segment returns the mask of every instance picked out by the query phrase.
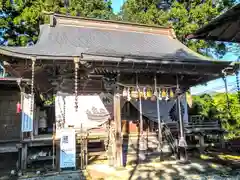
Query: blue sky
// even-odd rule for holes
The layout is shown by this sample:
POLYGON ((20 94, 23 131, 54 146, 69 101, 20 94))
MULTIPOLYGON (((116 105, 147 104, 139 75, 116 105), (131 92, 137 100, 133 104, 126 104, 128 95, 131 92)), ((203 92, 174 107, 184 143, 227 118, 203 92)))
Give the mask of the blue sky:
MULTIPOLYGON (((218 80, 211 81, 206 84, 208 85, 201 85, 194 87, 191 88, 191 93, 196 95, 204 93, 222 92, 225 92, 225 88, 224 83, 222 79, 216 79, 218 80)), ((230 91, 236 91, 237 89, 236 80, 236 76, 229 76, 227 77, 228 89, 230 91)), ((239 57, 238 56, 230 52, 229 52, 220 60, 237 61, 235 60, 239 57)))
MULTIPOLYGON (((208 85, 201 85, 194 87, 191 88, 191 93, 194 94, 208 93, 215 92, 224 92, 225 90, 224 83, 222 79, 216 79, 218 80, 211 81, 206 84, 208 85)), ((229 90, 236 90, 236 77, 234 76, 230 77, 227 77, 228 87, 229 90)), ((124 2, 124 0, 112 0, 112 6, 115 13, 119 12, 119 11, 121 7, 124 2)), ((235 60, 239 57, 237 55, 233 55, 235 54, 228 52, 222 59, 222 60, 237 61, 235 60)))
POLYGON ((124 2, 124 0, 112 0, 112 6, 115 13, 120 11, 120 9, 124 2))

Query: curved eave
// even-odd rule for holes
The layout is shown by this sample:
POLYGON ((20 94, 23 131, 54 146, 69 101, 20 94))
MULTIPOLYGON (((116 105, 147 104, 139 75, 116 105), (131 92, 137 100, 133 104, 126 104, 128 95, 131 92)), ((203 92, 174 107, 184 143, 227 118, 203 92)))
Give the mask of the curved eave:
POLYGON ((83 53, 82 56, 82 60, 85 61, 95 61, 102 62, 100 61, 111 62, 129 63, 133 63, 156 64, 172 64, 191 65, 217 65, 228 66, 232 63, 229 61, 216 61, 205 59, 207 60, 197 60, 193 58, 194 59, 180 58, 176 58, 169 56, 164 56, 157 58, 158 57, 130 56, 125 56, 117 55, 105 54, 99 55, 83 53))
POLYGON ((34 54, 30 54, 22 52, 17 52, 10 50, 6 48, 0 47, 0 54, 5 56, 12 57, 20 59, 29 59, 29 60, 33 58, 33 57, 40 60, 73 60, 73 56, 59 56, 53 55, 55 56, 48 55, 34 54))
POLYGON ((194 33, 187 36, 190 39, 201 39, 218 41, 235 42, 240 42, 238 24, 239 26, 240 7, 240 3, 239 3, 228 10, 211 21, 211 22, 199 29, 195 32, 194 33), (234 30, 230 28, 235 28, 235 30, 234 30))
POLYGON ((8 49, 0 47, 0 54, 4 55, 5 56, 26 60, 30 60, 34 57, 38 60, 63 60, 72 61, 75 57, 79 57, 83 61, 94 62, 92 61, 103 62, 114 62, 119 63, 134 63, 139 64, 137 63, 146 64, 167 64, 198 65, 213 65, 230 66, 231 62, 227 61, 215 61, 207 59, 205 60, 200 60, 196 61, 196 59, 190 59, 182 58, 182 59, 170 57, 165 56, 157 58, 158 57, 153 57, 131 56, 115 55, 111 54, 103 54, 99 55, 87 53, 82 53, 81 55, 65 56, 48 55, 32 54, 16 52, 8 49))

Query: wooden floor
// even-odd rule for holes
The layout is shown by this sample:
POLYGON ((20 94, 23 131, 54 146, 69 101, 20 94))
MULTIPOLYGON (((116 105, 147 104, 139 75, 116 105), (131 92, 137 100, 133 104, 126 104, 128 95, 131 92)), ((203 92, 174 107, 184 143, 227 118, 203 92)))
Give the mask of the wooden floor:
MULTIPOLYGON (((3 153, 7 153, 18 152, 18 150, 16 146, 16 143, 3 143, 5 144, 0 144, 0 154, 3 153)), ((0 159, 0 164, 1 162, 1 157, 0 159)))
POLYGON ((41 135, 33 136, 33 139, 29 138, 25 138, 24 141, 25 142, 36 141, 51 140, 53 139, 53 135, 51 134, 43 134, 41 135))

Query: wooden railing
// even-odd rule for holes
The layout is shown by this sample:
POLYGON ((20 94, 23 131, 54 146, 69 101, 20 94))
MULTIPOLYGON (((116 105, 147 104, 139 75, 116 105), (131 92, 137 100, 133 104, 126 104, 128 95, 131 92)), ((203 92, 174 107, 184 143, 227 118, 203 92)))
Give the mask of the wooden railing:
MULTIPOLYGON (((190 133, 195 133, 207 131, 215 131, 213 130, 221 132, 224 130, 221 127, 220 123, 217 121, 204 121, 206 122, 196 123, 184 123, 184 127, 185 131, 187 134, 190 133)), ((174 132, 178 132, 179 129, 178 124, 177 122, 173 122, 171 123, 166 123, 170 130, 174 133, 174 132)))

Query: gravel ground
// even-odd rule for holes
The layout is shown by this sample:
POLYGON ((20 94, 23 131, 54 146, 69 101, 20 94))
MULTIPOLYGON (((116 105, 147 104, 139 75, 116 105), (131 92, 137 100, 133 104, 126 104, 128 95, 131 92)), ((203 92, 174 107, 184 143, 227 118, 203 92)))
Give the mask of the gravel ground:
POLYGON ((78 173, 73 173, 69 174, 63 174, 52 176, 43 176, 41 177, 27 178, 21 180, 82 180, 86 179, 84 178, 78 173))
MULTIPOLYGON (((190 180, 240 180, 240 169, 236 169, 234 168, 206 163, 200 160, 196 160, 196 162, 193 158, 190 165, 177 165, 175 161, 153 162, 147 162, 149 163, 139 165, 135 168, 134 164, 130 165, 126 168, 121 170, 116 170, 104 165, 104 163, 95 164, 88 167, 88 173, 91 174, 92 179, 84 177, 82 172, 64 172, 50 176, 45 176, 29 178, 18 178, 24 180, 84 180, 82 179, 97 180, 101 179, 108 180, 139 180, 143 179, 156 180, 190 180)), ((4 176, 2 171, 0 174, 0 180, 16 180, 19 179, 15 177, 4 176)), ((5 163, 1 163, 2 165, 5 163)), ((6 172, 10 172, 10 170, 6 172)))
MULTIPOLYGON (((211 175, 206 175, 202 174, 204 175, 193 175, 186 177, 161 177, 161 176, 158 178, 148 178, 153 180, 156 179, 163 180, 167 179, 166 180, 170 179, 175 180, 240 180, 240 175, 233 176, 229 176, 211 175)), ((86 179, 81 177, 77 174, 65 174, 63 175, 52 176, 44 177, 39 177, 24 179, 25 180, 79 180, 86 179)), ((108 177, 103 179, 110 180, 124 180, 126 179, 115 177, 108 177)), ((146 179, 142 177, 138 177, 136 178, 134 177, 130 180, 133 180, 146 179)))
POLYGON ((179 180, 177 179, 182 180, 240 180, 240 176, 239 175, 233 176, 228 176, 212 175, 206 175, 202 174, 204 175, 193 175, 188 177, 182 178, 184 177, 177 178, 177 177, 174 179, 179 180))
MULTIPOLYGON (((225 174, 218 175, 214 172, 210 173, 195 174, 187 175, 186 176, 182 175, 176 176, 178 175, 169 176, 165 174, 160 175, 160 174, 156 176, 156 172, 149 173, 146 177, 146 173, 143 172, 141 176, 138 173, 130 178, 130 175, 124 177, 124 173, 119 173, 123 176, 118 176, 110 175, 104 178, 100 175, 99 177, 96 173, 93 179, 92 180, 102 179, 109 180, 139 180, 144 179, 155 180, 159 179, 160 180, 240 180, 240 170, 235 170, 227 175, 225 174)), ((81 173, 77 172, 70 172, 68 173, 60 174, 52 176, 45 176, 29 178, 19 178, 19 180, 87 180, 87 179, 91 180, 91 178, 85 178, 81 173)), ((0 180, 10 180, 8 179, 14 180, 18 178, 12 178, 6 177, 2 179, 0 177, 0 180)))
POLYGON ((79 171, 69 171, 67 172, 63 172, 59 174, 60 173, 54 173, 46 175, 38 175, 40 176, 32 175, 32 174, 27 177, 28 176, 24 176, 17 178, 19 177, 13 176, 4 175, 6 176, 0 176, 0 180, 84 180, 86 179, 84 175, 79 171))
POLYGON ((124 169, 116 171, 114 168, 110 168, 102 164, 97 164, 90 166, 88 170, 89 174, 93 177, 100 177, 107 180, 139 180, 144 179, 155 180, 159 179, 160 180, 203 180, 240 180, 240 169, 232 169, 229 167, 213 164, 205 163, 201 161, 194 160, 189 164, 182 165, 177 163, 175 161, 153 162, 149 162, 145 164, 134 165, 128 166, 124 169))

